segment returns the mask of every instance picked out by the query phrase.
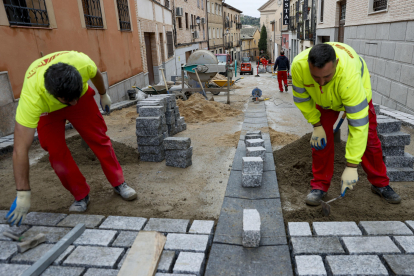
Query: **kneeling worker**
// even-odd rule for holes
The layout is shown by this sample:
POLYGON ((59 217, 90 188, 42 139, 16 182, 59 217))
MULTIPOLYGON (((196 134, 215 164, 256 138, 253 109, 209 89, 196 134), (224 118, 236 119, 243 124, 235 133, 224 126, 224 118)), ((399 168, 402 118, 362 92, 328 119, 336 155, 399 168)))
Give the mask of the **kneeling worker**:
POLYGON ((33 62, 26 72, 18 107, 16 113, 16 122, 14 136, 13 164, 17 195, 6 218, 11 225, 22 224, 30 207, 29 161, 28 154, 37 127, 39 141, 43 149, 48 152, 51 165, 63 185, 75 197, 75 202, 70 206, 69 211, 76 212, 85 212, 89 201, 90 188, 72 157, 65 140, 65 123, 67 119, 79 133, 100 161, 104 173, 116 193, 126 200, 132 200, 138 197, 135 190, 128 186, 125 182, 122 170, 114 152, 110 139, 106 134, 107 128, 105 122, 93 97, 96 92, 86 83, 90 79, 97 89, 100 95, 102 108, 108 112, 110 111, 111 100, 106 91, 102 75, 93 61, 85 54, 73 51, 51 53, 33 62))
POLYGON ((357 167, 360 162, 371 185, 371 190, 385 199, 390 203, 400 203, 401 197, 390 187, 385 165, 383 161, 381 144, 376 131, 377 123, 375 111, 372 101, 372 95, 370 77, 365 61, 348 45, 335 42, 331 42, 317 45, 300 53, 294 60, 292 66, 293 96, 295 104, 301 111, 306 119, 313 125, 314 129, 310 143, 312 148, 312 164, 313 178, 310 183, 312 188, 306 199, 306 203, 310 205, 319 205, 329 189, 333 173, 334 157, 333 126, 337 119, 340 111, 346 111, 349 130, 345 156, 347 163, 341 179, 341 195, 344 196, 347 188, 352 190, 358 179, 357 167))

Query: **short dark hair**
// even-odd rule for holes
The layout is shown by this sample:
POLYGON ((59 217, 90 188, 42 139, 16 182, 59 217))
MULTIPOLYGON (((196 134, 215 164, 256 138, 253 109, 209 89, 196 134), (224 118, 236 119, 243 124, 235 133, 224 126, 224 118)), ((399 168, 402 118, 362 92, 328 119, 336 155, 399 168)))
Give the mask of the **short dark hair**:
POLYGON ((284 50, 281 50, 280 53, 280 55, 284 55, 284 50))
POLYGON ((334 49, 330 44, 326 44, 324 43, 322 44, 318 44, 312 47, 309 53, 308 60, 312 65, 318 68, 322 68, 329 62, 335 62, 336 60, 336 54, 334 49))
POLYGON ((46 91, 55 97, 55 98, 60 97, 64 99, 69 102, 74 100, 80 98, 83 88, 83 83, 81 75, 75 67, 68 64, 62 63, 60 62, 50 66, 46 71, 44 75, 45 85, 46 91))

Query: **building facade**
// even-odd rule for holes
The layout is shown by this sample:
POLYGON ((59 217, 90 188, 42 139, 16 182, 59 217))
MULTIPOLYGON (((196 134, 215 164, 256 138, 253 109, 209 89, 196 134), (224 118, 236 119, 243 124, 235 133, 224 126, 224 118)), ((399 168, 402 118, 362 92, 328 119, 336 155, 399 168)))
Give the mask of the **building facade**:
POLYGON ((258 29, 256 28, 242 28, 241 31, 241 53, 242 57, 250 57, 251 61, 256 61, 259 54, 258 44, 260 37, 260 33, 258 29))
POLYGON ((280 18, 279 10, 281 6, 280 4, 281 0, 269 0, 258 9, 260 13, 260 31, 263 25, 266 27, 267 37, 267 49, 270 59, 273 60, 275 59, 275 52, 279 51, 278 47, 280 47, 280 31, 281 30, 277 31, 278 27, 278 23, 280 18))
POLYGON ((113 102, 126 100, 128 96, 126 91, 133 85, 142 86, 146 85, 140 49, 141 42, 138 33, 137 19, 135 12, 135 4, 133 0, 80 0, 68 1, 46 0, 44 1, 30 1, 31 5, 26 5, 26 1, 3 1, 0 5, 0 37, 7 42, 0 44, 0 105, 0 137, 10 134, 14 131, 15 112, 20 94, 26 70, 33 61, 53 52, 68 50, 75 50, 87 54, 95 63, 104 76, 105 85, 113 102))
POLYGON ((211 0, 207 2, 207 12, 208 32, 209 50, 216 54, 220 54, 224 53, 224 41, 223 37, 224 33, 223 29, 224 25, 223 14, 223 9, 222 0, 211 0))
POLYGON ((225 52, 231 54, 233 60, 237 60, 240 61, 241 53, 241 46, 240 48, 241 40, 240 31, 242 27, 241 20, 241 15, 243 12, 225 3, 223 3, 224 32, 223 37, 224 35, 225 52))
POLYGON ((175 35, 175 63, 177 75, 181 75, 181 67, 185 65, 191 53, 199 49, 208 49, 207 11, 207 0, 193 0, 189 1, 185 0, 174 0, 174 13, 175 35))

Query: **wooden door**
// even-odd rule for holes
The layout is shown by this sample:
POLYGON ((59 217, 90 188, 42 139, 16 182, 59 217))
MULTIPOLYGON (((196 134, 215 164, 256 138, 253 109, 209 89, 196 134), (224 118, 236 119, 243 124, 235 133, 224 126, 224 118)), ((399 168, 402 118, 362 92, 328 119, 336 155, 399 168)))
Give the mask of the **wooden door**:
POLYGON ((344 43, 344 32, 345 26, 346 8, 346 1, 343 1, 339 3, 340 7, 339 26, 338 33, 338 42, 344 43))
POLYGON ((146 52, 147 66, 148 70, 149 84, 151 85, 155 84, 154 79, 154 71, 152 57, 152 50, 150 37, 150 33, 144 33, 145 42, 146 52))

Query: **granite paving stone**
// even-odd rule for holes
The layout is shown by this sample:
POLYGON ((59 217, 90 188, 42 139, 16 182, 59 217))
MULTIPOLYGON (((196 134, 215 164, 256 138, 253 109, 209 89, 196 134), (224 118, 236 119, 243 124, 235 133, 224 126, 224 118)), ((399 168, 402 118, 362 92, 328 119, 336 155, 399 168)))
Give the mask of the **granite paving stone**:
POLYGON ((404 156, 404 151, 405 147, 403 146, 393 146, 389 147, 382 147, 383 152, 383 156, 404 156))
POLYGON ((414 231, 414 221, 412 220, 408 220, 404 222, 409 226, 410 229, 414 231))
POLYGON ((262 158, 258 157, 244 157, 242 158, 243 166, 242 172, 245 174, 262 174, 263 172, 263 162, 262 158))
POLYGON ((263 178, 262 173, 258 174, 248 174, 242 173, 242 187, 247 188, 256 188, 261 186, 263 178))
POLYGON ((414 255, 384 255, 383 257, 393 273, 396 275, 414 275, 414 255))
POLYGON ((54 266, 50 266, 40 275, 43 276, 78 276, 83 275, 83 273, 85 270, 85 268, 79 267, 70 267, 54 266))
POLYGON ((246 156, 249 157, 261 157, 263 160, 264 162, 266 155, 266 149, 263 147, 247 147, 246 150, 246 156))
POLYGON ((162 162, 165 158, 165 153, 159 155, 149 154, 140 154, 140 160, 144 162, 162 162))
POLYGON ((368 275, 377 276, 389 276, 388 271, 382 263, 378 256, 374 255, 367 255, 351 256, 348 255, 344 256, 327 256, 326 261, 327 265, 332 272, 332 276, 347 275, 359 275, 370 276, 368 275), (346 274, 343 273, 346 271, 346 274))
POLYGON ((308 254, 345 254, 345 251, 342 246, 338 237, 292 237, 291 240, 292 247, 292 251, 293 255, 308 254))
POLYGON ((0 241, 0 261, 6 261, 12 256, 17 253, 17 247, 15 242, 7 241, 0 241))
POLYGON ((61 239, 68 233, 71 231, 71 228, 55 227, 38 226, 34 226, 25 232, 23 236, 27 238, 32 238, 41 233, 45 234, 46 238, 46 243, 56 243, 61 239))
POLYGON ((403 222, 397 221, 360 221, 359 226, 363 229, 364 233, 364 234, 371 235, 413 235, 413 233, 403 222))
POLYGON ((381 236, 377 237, 371 236, 368 237, 364 236, 362 237, 343 237, 342 239, 345 246, 347 250, 350 254, 376 254, 397 253, 402 253, 398 248, 388 236, 381 236))
POLYGON ((162 134, 163 132, 163 128, 161 124, 156 128, 148 128, 140 127, 136 129, 136 136, 158 136, 162 134))
POLYGON ((414 236, 394 236, 393 238, 398 245, 403 248, 404 252, 407 253, 414 253, 414 236))
POLYGON ((164 140, 164 145, 166 150, 182 150, 187 149, 190 147, 191 143, 191 139, 186 137, 169 137, 165 139, 164 140))
POLYGON ((208 235, 213 233, 214 223, 214 221, 204 220, 194 220, 192 224, 188 233, 195 234, 208 234, 208 235))
POLYGON ((241 246, 224 244, 213 243, 207 264, 205 276, 224 276, 235 275, 239 276, 266 275, 274 275, 293 276, 292 269, 291 258, 288 247, 287 245, 275 246, 262 246, 258 248, 245 248, 241 246))
POLYGON ((114 247, 131 247, 136 238, 138 234, 138 232, 128 231, 121 231, 120 233, 112 245, 114 247))
POLYGON ((64 265, 83 266, 87 267, 108 268, 114 268, 116 262, 124 251, 124 249, 120 248, 99 247, 85 246, 78 246, 68 257, 63 263, 64 265))
POLYGON ((251 124, 263 124, 268 122, 267 117, 256 117, 258 118, 245 117, 244 119, 244 123, 251 124))
POLYGON ((164 250, 162 253, 157 269, 158 272, 166 272, 164 273, 172 272, 173 260, 174 262, 175 255, 175 251, 170 251, 164 250))
POLYGON ((46 252, 53 248, 54 244, 45 244, 43 243, 34 248, 31 249, 23 253, 19 253, 14 256, 11 260, 12 263, 28 264, 32 264, 42 257, 46 252))
POLYGON ((116 233, 117 235, 117 231, 111 230, 86 229, 82 235, 72 243, 75 245, 81 245, 102 246, 109 246, 109 245, 115 238, 116 233))
POLYGON ((137 217, 113 216, 108 216, 105 220, 99 227, 101 229, 122 230, 126 230, 137 231, 142 230, 143 227, 147 221, 147 218, 137 217))
MULTIPOLYGON (((261 130, 256 130, 254 131, 250 131, 246 132, 246 135, 262 135, 262 134, 261 130)), ((263 115, 261 116, 266 117, 266 113, 263 114, 265 115, 263 115)))
POLYGON ((0 224, 0 240, 12 241, 11 240, 13 239, 3 236, 2 233, 7 231, 12 233, 17 236, 19 236, 23 233, 30 228, 30 226, 24 225, 18 226, 20 227, 15 226, 11 227, 7 224, 0 224))
POLYGON ((189 226, 190 220, 180 219, 175 219, 155 218, 150 218, 144 229, 146 231, 156 231, 164 233, 186 233, 189 226))
POLYGON ((262 135, 260 134, 247 134, 244 136, 244 140, 255 139, 262 139, 262 135))
POLYGON ((320 236, 360 236, 362 235, 361 230, 360 230, 355 222, 314 222, 312 223, 315 235, 320 236))
POLYGON ((9 211, 7 210, 0 210, 0 224, 4 224, 8 222, 6 220, 5 217, 9 211))
POLYGON ((264 140, 262 139, 248 139, 250 140, 246 140, 245 145, 246 143, 246 147, 265 147, 264 140))
POLYGON ((267 245, 279 245, 287 243, 286 236, 281 207, 280 199, 249 200, 236 198, 225 197, 223 203, 222 208, 214 236, 214 243, 225 243, 235 245, 242 245, 243 217, 243 209, 257 209, 261 216, 261 237, 262 235, 260 246, 267 245))
POLYGON ((93 268, 89 268, 83 276, 117 276, 119 272, 119 270, 111 269, 103 269, 93 268))
POLYGON ((0 275, 15 276, 21 276, 23 272, 29 268, 30 268, 30 265, 11 264, 1 264, 0 262, 0 275))
POLYGON ((75 214, 71 214, 68 216, 60 222, 57 226, 66 227, 74 227, 78 224, 80 223, 84 223, 86 228, 94 228, 100 225, 101 223, 105 218, 105 216, 99 215, 85 215, 75 214))
POLYGON ((188 149, 182 150, 165 150, 166 158, 184 159, 191 158, 193 154, 193 147, 189 147, 188 149))
POLYGON ((411 168, 395 168, 387 167, 387 176, 389 177, 390 181, 399 182, 409 182, 414 181, 414 170, 411 168))
POLYGON ((288 231, 290 236, 312 236, 312 234, 310 226, 308 222, 288 222, 288 231))
POLYGON ((30 212, 27 216, 23 224, 31 225, 48 226, 55 226, 68 215, 66 214, 58 213, 54 213, 34 212, 30 212))
POLYGON ((401 132, 386 133, 378 134, 378 136, 381 142, 382 146, 386 147, 391 146, 398 146, 409 145, 410 143, 410 134, 406 133, 404 133, 400 131, 401 132))
POLYGON ((155 146, 162 145, 164 140, 164 136, 165 135, 161 134, 157 136, 137 136, 137 144, 140 145, 155 146))
POLYGON ((306 256, 295 256, 296 266, 296 271, 298 276, 320 276, 327 275, 327 273, 321 256, 315 255, 310 255, 306 256))
POLYGON ((155 117, 164 116, 164 110, 162 106, 144 106, 140 108, 139 116, 142 117, 155 117))
POLYGON ((162 273, 156 273, 155 276, 197 276, 194 274, 178 274, 162 273))
POLYGON ((243 123, 242 127, 242 131, 249 131, 264 128, 268 128, 269 126, 267 122, 262 122, 264 123, 243 123))
POLYGON ((203 253, 181 252, 179 254, 176 262, 173 269, 174 274, 180 273, 189 274, 194 274, 198 276, 199 276, 203 275, 204 271, 205 254, 203 253))
MULTIPOLYGON (((246 146, 243 141, 240 140, 233 160, 232 169, 235 170, 242 170, 242 163, 243 157, 247 157, 246 146)), ((273 157, 273 153, 270 152, 270 153, 266 151, 263 168, 263 171, 275 171, 275 165, 273 157)))
POLYGON ((130 250, 131 249, 127 249, 127 250, 124 255, 123 254, 121 261, 118 263, 117 268, 117 269, 121 269, 122 266, 126 258, 126 257, 128 254, 130 250))
POLYGON ((56 259, 53 263, 55 265, 61 265, 63 261, 75 248, 75 246, 71 245, 57 258, 56 259))
POLYGON ((384 156, 383 159, 385 164, 387 168, 390 167, 406 167, 413 168, 414 162, 414 157, 410 154, 406 152, 404 152, 404 156, 384 156))
POLYGON ((262 199, 281 198, 278 189, 278 184, 276 175, 274 171, 267 171, 262 174, 262 180, 260 189, 255 189, 242 187, 242 172, 231 170, 225 196, 246 199, 262 199))
POLYGON ((138 152, 141 154, 147 154, 160 155, 164 154, 164 147, 162 143, 161 145, 155 146, 144 146, 138 145, 138 152))
POLYGON ((243 212, 243 226, 242 241, 243 247, 259 247, 261 235, 260 234, 261 223, 260 216, 259 212, 255 209, 244 209, 243 212))
POLYGON ((400 131, 401 127, 401 121, 394 119, 388 118, 390 119, 379 119, 377 123, 377 132, 380 133, 389 133, 396 132, 400 131))
POLYGON ((178 234, 167 234, 167 240, 164 247, 165 250, 179 251, 198 252, 205 253, 207 249, 209 240, 209 235, 200 235, 178 234))

